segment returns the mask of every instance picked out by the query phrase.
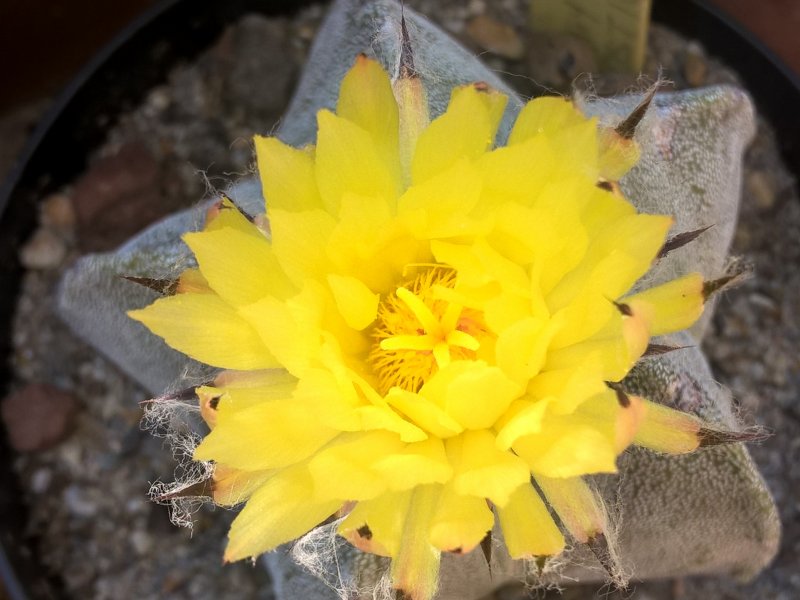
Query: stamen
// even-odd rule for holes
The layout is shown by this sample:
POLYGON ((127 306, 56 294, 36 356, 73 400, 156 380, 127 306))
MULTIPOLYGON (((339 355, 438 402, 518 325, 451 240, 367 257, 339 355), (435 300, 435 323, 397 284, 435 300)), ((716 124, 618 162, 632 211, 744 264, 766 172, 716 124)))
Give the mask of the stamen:
POLYGON ((461 330, 454 329, 447 334, 446 342, 451 345, 460 347, 468 350, 475 351, 479 349, 480 345, 479 341, 471 335, 461 330))
POLYGON ((462 306, 455 298, 442 293, 455 288, 456 270, 446 265, 431 265, 410 281, 396 289, 395 293, 382 298, 372 335, 375 340, 369 359, 378 382, 378 390, 384 394, 394 387, 416 392, 440 369, 446 368, 453 360, 474 360, 481 345, 481 339, 489 335, 480 311, 462 306))
POLYGON ((416 350, 418 351, 433 350, 436 344, 435 337, 428 335, 413 336, 409 335, 400 335, 382 340, 378 346, 383 350, 416 350))
POLYGON ((451 331, 456 329, 463 307, 451 302, 446 309, 442 319, 442 328, 446 331, 451 331))
POLYGON ((433 350, 433 354, 437 364, 440 369, 444 368, 449 365, 451 357, 450 356, 450 350, 449 345, 445 342, 440 342, 435 345, 433 350))
POLYGON ((441 326, 438 320, 431 311, 420 298, 405 288, 397 288, 396 296, 406 304, 423 327, 426 333, 433 335, 441 335, 441 326))

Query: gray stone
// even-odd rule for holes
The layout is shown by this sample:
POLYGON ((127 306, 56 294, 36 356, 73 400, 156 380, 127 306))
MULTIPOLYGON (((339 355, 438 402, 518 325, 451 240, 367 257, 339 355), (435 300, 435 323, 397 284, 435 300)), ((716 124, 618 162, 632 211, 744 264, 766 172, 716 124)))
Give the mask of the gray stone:
POLYGON ((66 255, 67 249, 64 240, 50 229, 44 228, 39 228, 20 250, 19 257, 21 263, 25 268, 37 270, 53 269, 59 266, 66 255))

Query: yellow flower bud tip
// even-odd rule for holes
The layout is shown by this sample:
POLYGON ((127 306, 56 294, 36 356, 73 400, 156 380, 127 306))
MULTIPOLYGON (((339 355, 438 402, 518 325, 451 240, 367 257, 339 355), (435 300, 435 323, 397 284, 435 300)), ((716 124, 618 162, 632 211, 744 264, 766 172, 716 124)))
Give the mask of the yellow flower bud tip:
POLYGON ((566 546, 564 533, 583 543, 609 533, 602 504, 583 476, 617 471, 616 458, 632 443, 670 453, 688 452, 707 442, 746 439, 710 431, 699 420, 625 392, 618 384, 650 346, 650 337, 690 327, 702 312, 704 285, 700 275, 690 275, 631 294, 665 244, 671 218, 637 213, 613 181, 636 162, 634 142, 618 143, 565 99, 537 98, 521 109, 505 148, 492 145, 507 99, 482 83, 455 88, 446 112, 429 122, 423 82, 408 72, 393 83, 377 63, 361 55, 343 80, 336 112, 320 111, 317 146, 296 149, 273 138, 257 137, 254 144, 269 217, 245 215, 226 198, 212 210, 203 230, 183 236, 198 262, 180 277, 178 292, 130 314, 180 352, 225 371, 197 392, 201 413, 212 429, 194 451, 194 459, 214 463, 213 499, 224 506, 245 505, 231 526, 226 562, 255 556, 301 536, 335 514, 344 516, 336 531, 361 550, 391 557, 393 586, 414 599, 427 600, 435 593, 441 552, 468 552, 484 543, 497 521, 512 558, 557 556, 566 546))
POLYGON ((627 393, 624 390, 620 382, 616 382, 606 381, 606 385, 615 392, 616 397, 619 404, 622 408, 629 408, 631 405, 631 400, 627 393))
POLYGON ((738 286, 749 279, 753 274, 753 268, 751 264, 740 260, 734 260, 726 267, 726 272, 723 276, 713 280, 704 281, 702 292, 704 300, 706 301, 715 295, 738 286))
POLYGON ((212 221, 225 211, 237 211, 245 218, 252 223, 255 219, 254 216, 250 215, 225 195, 220 200, 210 207, 207 212, 206 217, 207 222, 212 221))
POLYGON ((211 222, 218 217, 223 207, 223 198, 221 198, 209 205, 205 213, 205 223, 207 224, 211 222))
POLYGON ((217 409, 222 394, 217 390, 203 386, 197 389, 196 393, 198 400, 201 416, 208 426, 213 429, 215 427, 217 419, 217 409))

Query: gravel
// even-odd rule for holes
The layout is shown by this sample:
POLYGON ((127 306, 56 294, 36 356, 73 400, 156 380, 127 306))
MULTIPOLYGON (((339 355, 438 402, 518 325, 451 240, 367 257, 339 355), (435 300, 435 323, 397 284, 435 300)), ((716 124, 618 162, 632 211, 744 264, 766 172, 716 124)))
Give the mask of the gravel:
MULTIPOLYGON (((271 132, 285 106, 323 12, 320 7, 310 7, 291 20, 246 15, 193 63, 176 67, 167 83, 151 90, 143 104, 122 118, 96 153, 87 172, 55 196, 42 200, 40 228, 19 252, 27 269, 14 323, 13 393, 20 394, 31 386, 54 386, 77 401, 63 431, 42 446, 18 452, 15 464, 30 511, 27 531, 38 539, 42 564, 62 581, 68 595, 75 598, 272 598, 264 570, 242 563, 221 567, 221 557, 231 513, 207 507, 198 508, 192 531, 171 526, 166 509, 147 501, 148 477, 169 477, 175 465, 166 446, 138 428, 145 392, 73 336, 54 314, 53 294, 63 269, 86 249, 111 248, 153 219, 199 200, 208 188, 252 172, 251 135, 271 132), (121 214, 117 207, 124 201, 137 203, 135 209, 121 214), (133 167, 147 177, 129 177, 133 167)), ((723 299, 704 345, 719 381, 732 389, 744 420, 771 428, 774 437, 750 449, 778 502, 785 529, 780 555, 754 582, 744 585, 722 576, 639 584, 632 593, 602 592, 605 597, 689 600, 709 598, 800 598, 800 502, 800 414, 796 394, 800 383, 800 334, 797 305, 800 289, 800 205, 795 184, 778 157, 773 132, 759 120, 758 133, 746 157, 744 196, 734 250, 756 264, 756 276, 723 299)), ((568 92, 582 65, 593 62, 585 47, 575 40, 535 41, 524 26, 527 1, 469 2, 419 0, 407 2, 442 25, 502 73, 523 73, 508 80, 526 96, 549 88, 568 92), (534 43, 550 50, 530 52, 534 43)), ((735 73, 708 56, 702 47, 656 25, 652 28, 645 77, 657 79, 659 66, 677 88, 736 81, 735 73)), ((580 78, 576 87, 615 94, 643 83, 627 76, 580 78)), ((563 598, 591 598, 597 588, 567 588, 563 598)), ((499 591, 494 598, 520 598, 518 590, 499 591)))

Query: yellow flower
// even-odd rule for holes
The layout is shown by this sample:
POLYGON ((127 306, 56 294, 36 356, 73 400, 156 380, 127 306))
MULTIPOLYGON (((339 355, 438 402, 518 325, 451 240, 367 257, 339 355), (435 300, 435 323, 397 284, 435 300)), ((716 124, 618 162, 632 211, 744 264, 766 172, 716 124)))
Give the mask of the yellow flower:
POLYGON ((195 460, 215 462, 213 499, 224 506, 247 502, 231 527, 226 561, 255 556, 301 536, 333 515, 342 517, 337 531, 360 549, 391 557, 393 585, 415 600, 434 595, 441 552, 469 552, 482 542, 497 519, 512 558, 556 556, 565 546, 564 531, 578 542, 589 542, 607 528, 600 502, 582 475, 616 472, 616 458, 632 443, 664 452, 687 452, 698 446, 701 428, 694 418, 625 394, 617 384, 643 355, 651 337, 690 327, 703 310, 703 280, 697 273, 636 294, 630 290, 655 261, 673 221, 667 216, 638 214, 613 184, 638 159, 636 144, 584 117, 570 102, 556 97, 533 100, 521 110, 505 147, 492 147, 507 98, 479 83, 454 89, 447 112, 429 123, 419 80, 403 77, 393 85, 378 64, 361 56, 343 81, 336 112, 319 111, 317 145, 296 149, 273 138, 255 138, 268 219, 252 222, 227 201, 210 213, 204 230, 183 236, 199 265, 183 274, 177 292, 131 314, 174 348, 224 371, 212 384, 196 389, 210 432, 194 452, 195 460), (564 532, 554 523, 547 505, 558 515, 564 532))

